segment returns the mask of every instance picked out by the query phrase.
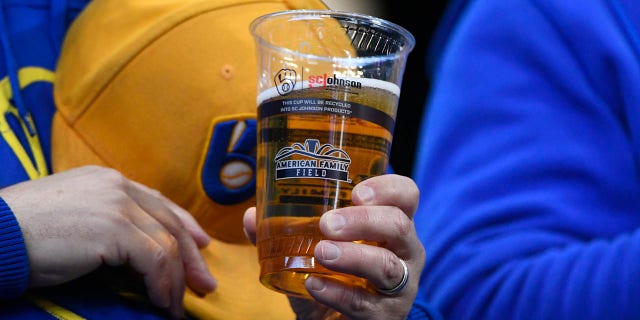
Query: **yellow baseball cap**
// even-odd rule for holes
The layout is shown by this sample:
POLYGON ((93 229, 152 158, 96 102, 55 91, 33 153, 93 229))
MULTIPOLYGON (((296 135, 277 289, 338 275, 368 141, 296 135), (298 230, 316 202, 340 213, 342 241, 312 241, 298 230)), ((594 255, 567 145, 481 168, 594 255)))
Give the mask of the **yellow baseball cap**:
POLYGON ((328 9, 321 0, 139 0, 135 1, 93 0, 70 27, 64 43, 54 82, 54 94, 57 107, 52 130, 52 160, 54 172, 89 164, 95 164, 115 168, 129 178, 156 189, 189 211, 214 239, 202 252, 219 285, 215 292, 204 297, 187 292, 184 304, 188 312, 201 319, 295 319, 285 296, 264 288, 258 280, 259 268, 256 249, 245 239, 242 229, 242 215, 248 207, 255 205, 256 83, 257 71, 254 41, 249 32, 249 23, 258 16, 272 12, 293 9, 328 9))

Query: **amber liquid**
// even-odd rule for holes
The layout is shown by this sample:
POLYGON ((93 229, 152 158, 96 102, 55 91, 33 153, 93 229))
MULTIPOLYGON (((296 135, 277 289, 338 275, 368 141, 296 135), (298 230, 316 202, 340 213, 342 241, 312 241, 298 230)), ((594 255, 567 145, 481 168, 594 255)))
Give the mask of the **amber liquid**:
MULTIPOLYGON (((384 174, 387 169, 393 129, 357 116, 331 113, 306 113, 284 112, 259 119, 258 126, 257 204, 258 216, 257 243, 261 268, 260 281, 268 288, 293 296, 309 297, 303 282, 311 275, 329 277, 347 284, 373 290, 367 280, 327 269, 314 260, 314 247, 323 237, 318 226, 319 217, 326 211, 351 205, 351 190, 359 182, 371 177, 384 174), (345 152, 350 159, 347 179, 328 179, 331 169, 305 167, 289 168, 289 175, 276 181, 275 173, 279 167, 275 160, 280 151, 296 143, 302 144, 309 140, 317 140, 319 145, 330 145, 345 152)), ((294 99, 294 103, 300 105, 295 99, 303 97, 311 97, 339 101, 346 101, 363 106, 360 110, 366 113, 383 113, 394 119, 398 96, 386 90, 365 87, 355 92, 343 92, 324 88, 300 90, 283 97, 279 96, 266 101, 259 108, 269 101, 294 99)), ((294 153, 288 159, 293 163, 308 163, 299 161, 309 159, 308 155, 294 153)))

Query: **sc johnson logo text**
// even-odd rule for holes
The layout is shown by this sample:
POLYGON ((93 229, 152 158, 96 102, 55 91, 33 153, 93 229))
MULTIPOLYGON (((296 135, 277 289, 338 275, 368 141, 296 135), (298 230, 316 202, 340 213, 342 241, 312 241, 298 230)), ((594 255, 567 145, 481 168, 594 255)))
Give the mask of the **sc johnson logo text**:
POLYGON ((317 87, 333 87, 354 88, 358 88, 358 89, 362 88, 362 83, 358 81, 340 78, 333 74, 333 76, 328 76, 326 73, 322 75, 315 75, 309 76, 308 81, 308 85, 310 88, 317 87))

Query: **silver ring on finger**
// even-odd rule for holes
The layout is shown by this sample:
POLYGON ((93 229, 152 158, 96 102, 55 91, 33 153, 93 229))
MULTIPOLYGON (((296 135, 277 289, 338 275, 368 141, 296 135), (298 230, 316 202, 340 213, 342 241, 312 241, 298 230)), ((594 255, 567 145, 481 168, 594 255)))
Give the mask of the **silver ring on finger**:
POLYGON ((400 292, 406 285, 408 283, 409 273, 408 267, 406 263, 403 259, 399 259, 400 262, 403 268, 403 276, 399 284, 398 284, 394 287, 390 289, 386 289, 376 288, 376 290, 380 293, 390 296, 394 295, 400 292))

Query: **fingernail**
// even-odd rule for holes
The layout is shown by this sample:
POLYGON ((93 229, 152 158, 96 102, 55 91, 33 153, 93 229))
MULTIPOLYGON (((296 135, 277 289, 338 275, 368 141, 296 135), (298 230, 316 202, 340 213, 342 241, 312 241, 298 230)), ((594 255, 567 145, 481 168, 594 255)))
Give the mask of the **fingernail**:
POLYGON ((321 291, 325 289, 325 285, 323 280, 316 277, 311 277, 306 280, 306 288, 311 291, 321 291))
POLYGON ((369 203, 373 200, 374 196, 374 192, 372 188, 368 186, 364 185, 359 185, 354 191, 359 199, 360 199, 362 203, 369 203))
POLYGON ((345 219, 342 215, 331 212, 326 214, 326 218, 327 226, 330 230, 335 232, 340 230, 344 227, 345 223, 345 219))
POLYGON ((217 289, 218 283, 216 279, 211 275, 208 275, 207 284, 208 293, 209 292, 211 292, 217 289))
POLYGON ((319 244, 320 246, 320 251, 322 260, 327 261, 336 260, 340 255, 340 251, 338 247, 333 244, 329 242, 323 242, 319 244))

